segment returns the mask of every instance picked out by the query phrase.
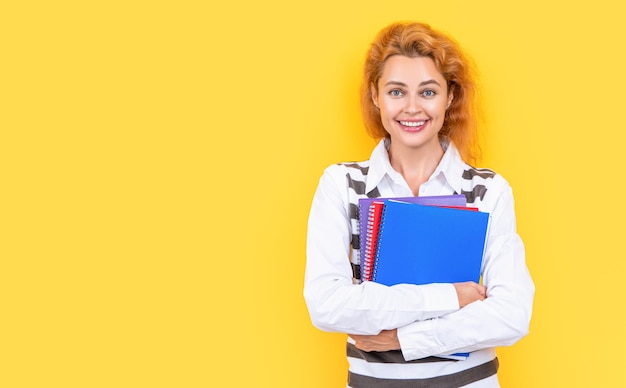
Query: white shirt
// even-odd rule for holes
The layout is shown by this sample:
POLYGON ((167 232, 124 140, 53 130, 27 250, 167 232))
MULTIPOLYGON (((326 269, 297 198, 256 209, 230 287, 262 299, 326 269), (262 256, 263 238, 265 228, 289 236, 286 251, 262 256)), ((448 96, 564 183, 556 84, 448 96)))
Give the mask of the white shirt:
MULTIPOLYGON (((347 180, 347 167, 340 164, 328 167, 321 178, 311 206, 308 225, 304 295, 313 324, 320 330, 353 334, 377 334, 382 330, 397 329, 403 357, 408 361, 429 356, 481 350, 514 343, 527 334, 532 311, 534 287, 525 262, 524 246, 517 232, 512 190, 504 178, 487 170, 477 170, 464 163, 454 145, 450 144, 438 166, 429 179, 420 188, 419 196, 451 195, 474 190, 476 198, 467 204, 491 215, 490 225, 482 271, 482 282, 487 288, 487 300, 474 302, 460 309, 453 284, 408 285, 404 284, 389 287, 373 282, 353 284, 350 251, 351 228, 347 180)), ((381 141, 374 150, 369 160, 361 163, 369 166, 366 183, 366 193, 377 187, 382 197, 400 197, 413 195, 403 176, 391 167, 385 143, 381 141)))

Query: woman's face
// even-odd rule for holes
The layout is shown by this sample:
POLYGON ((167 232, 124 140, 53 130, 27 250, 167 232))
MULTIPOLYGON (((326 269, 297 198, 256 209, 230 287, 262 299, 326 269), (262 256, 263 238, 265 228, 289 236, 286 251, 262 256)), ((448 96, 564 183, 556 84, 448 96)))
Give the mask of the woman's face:
POLYGON ((390 135, 392 147, 406 147, 416 150, 427 150, 431 147, 440 147, 438 133, 442 127, 447 106, 452 100, 452 94, 448 93, 446 80, 436 67, 434 61, 428 57, 417 57, 413 58, 397 55, 389 58, 385 63, 382 74, 378 82, 378 93, 372 84, 372 94, 374 102, 379 108, 383 126, 390 135))

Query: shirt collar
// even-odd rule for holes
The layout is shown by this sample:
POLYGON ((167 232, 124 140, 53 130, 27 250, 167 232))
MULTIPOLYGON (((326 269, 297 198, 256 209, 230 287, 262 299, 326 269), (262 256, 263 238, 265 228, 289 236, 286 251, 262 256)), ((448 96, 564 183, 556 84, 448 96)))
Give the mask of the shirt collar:
MULTIPOLYGON (((468 167, 462 159, 456 146, 451 142, 449 143, 441 143, 445 151, 440 162, 431 176, 429 180, 437 179, 440 175, 450 187, 457 193, 461 193, 463 171, 468 167)), ((400 174, 392 168, 389 160, 388 149, 389 141, 383 138, 374 149, 370 157, 370 163, 366 188, 367 193, 376 188, 384 177, 387 175, 394 181, 402 178, 400 174)))
POLYGON ((464 169, 467 169, 467 165, 462 159, 459 152, 454 143, 450 142, 451 143, 441 143, 445 151, 443 156, 439 164, 432 175, 430 179, 434 178, 441 174, 449 186, 457 193, 461 193, 463 180, 462 178, 464 169))

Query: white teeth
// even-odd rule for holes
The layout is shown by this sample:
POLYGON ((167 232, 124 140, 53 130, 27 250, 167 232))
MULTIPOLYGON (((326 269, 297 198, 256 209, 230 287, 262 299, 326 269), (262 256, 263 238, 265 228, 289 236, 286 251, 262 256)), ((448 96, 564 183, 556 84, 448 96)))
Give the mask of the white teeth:
POLYGON ((412 121, 400 121, 400 122, 403 126, 416 127, 424 125, 425 121, 416 121, 418 122, 412 121))

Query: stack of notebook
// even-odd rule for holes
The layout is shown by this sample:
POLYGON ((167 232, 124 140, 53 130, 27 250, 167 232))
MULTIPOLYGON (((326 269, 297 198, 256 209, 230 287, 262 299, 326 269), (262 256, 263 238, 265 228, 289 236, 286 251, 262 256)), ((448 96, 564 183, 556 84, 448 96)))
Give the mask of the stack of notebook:
MULTIPOLYGON (((446 196, 432 196, 410 197, 405 197, 393 198, 393 200, 424 205, 447 206, 457 206, 461 207, 466 206, 466 199, 464 195, 448 195, 446 196)), ((370 205, 374 202, 384 202, 385 200, 391 198, 363 198, 359 200, 359 215, 360 241, 366 242, 367 234, 370 229, 368 222, 370 215, 370 205)), ((364 279, 363 272, 365 268, 366 243, 362 243, 360 246, 360 255, 361 279, 364 279)))
MULTIPOLYGON (((489 222, 489 214, 467 206, 463 196, 445 196, 439 197, 384 198, 360 199, 361 242, 361 278, 365 281, 372 281, 390 286, 405 283, 413 284, 450 283, 469 281, 479 282, 489 222)), ((468 354, 454 354, 453 358, 465 358, 468 354)))
POLYGON ((441 197, 422 197, 361 199, 359 203, 360 215, 361 252, 361 279, 368 281, 373 281, 387 285, 403 283, 421 284, 434 283, 449 283, 467 281, 479 281, 481 267, 490 215, 470 207, 466 207, 464 196, 443 196, 441 197))

